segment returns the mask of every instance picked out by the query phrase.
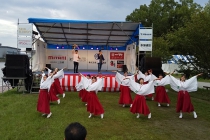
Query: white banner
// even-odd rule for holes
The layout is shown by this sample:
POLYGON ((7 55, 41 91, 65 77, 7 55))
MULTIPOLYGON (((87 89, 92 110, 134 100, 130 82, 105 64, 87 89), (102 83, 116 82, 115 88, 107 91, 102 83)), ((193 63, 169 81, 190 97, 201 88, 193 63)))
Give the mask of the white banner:
POLYGON ((139 41, 139 51, 152 51, 152 41, 139 41))
POLYGON ((134 44, 130 44, 129 46, 128 44, 126 49, 125 56, 125 63, 127 67, 128 71, 129 72, 133 74, 135 73, 136 67, 136 46, 134 44))
POLYGON ((19 37, 18 40, 18 48, 31 48, 32 46, 32 38, 30 37, 19 37))
MULTIPOLYGON (((66 67, 71 70, 73 70, 73 57, 72 50, 51 49, 50 49, 47 49, 46 58, 46 64, 51 64, 51 67, 54 68, 61 68, 66 67)), ((120 70, 122 69, 122 65, 124 65, 125 57, 125 51, 120 51, 106 50, 102 50, 102 54, 103 54, 105 60, 102 66, 102 70, 120 70)), ((99 51, 97 50, 78 50, 78 53, 81 59, 79 61, 79 65, 78 69, 81 70, 98 70, 98 61, 95 56, 97 55, 99 51)))
POLYGON ((18 36, 31 36, 32 38, 32 26, 33 28, 32 24, 19 24, 18 27, 18 36))
POLYGON ((152 41, 153 35, 153 30, 151 29, 144 29, 140 28, 139 31, 139 39, 151 39, 152 41))

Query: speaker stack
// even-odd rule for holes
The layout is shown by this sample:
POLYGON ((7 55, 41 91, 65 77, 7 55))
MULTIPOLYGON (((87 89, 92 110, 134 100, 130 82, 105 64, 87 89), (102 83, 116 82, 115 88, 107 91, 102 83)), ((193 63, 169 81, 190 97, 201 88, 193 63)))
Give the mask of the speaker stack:
POLYGON ((6 57, 6 64, 5 62, 6 70, 6 77, 26 77, 28 73, 29 69, 29 59, 27 55, 10 54, 7 54, 6 57))
POLYGON ((152 73, 156 76, 158 77, 160 73, 161 74, 164 75, 164 73, 162 69, 162 67, 161 58, 159 57, 144 57, 141 59, 140 66, 140 70, 144 73, 149 70, 152 69, 152 73))

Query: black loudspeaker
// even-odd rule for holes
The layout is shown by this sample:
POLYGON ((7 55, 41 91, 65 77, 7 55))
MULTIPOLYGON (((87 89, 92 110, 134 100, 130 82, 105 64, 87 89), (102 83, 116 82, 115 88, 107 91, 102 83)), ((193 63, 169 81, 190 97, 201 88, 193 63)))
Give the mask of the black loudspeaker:
POLYGON ((128 70, 126 65, 122 65, 122 72, 127 72, 128 70))
POLYGON ((6 64, 5 62, 6 67, 11 67, 9 68, 13 67, 14 69, 14 67, 18 68, 16 67, 23 68, 21 67, 28 68, 29 68, 29 59, 27 55, 10 54, 7 54, 6 57, 6 64))
POLYGON ((158 76, 159 74, 163 74, 162 67, 161 58, 159 57, 143 57, 140 62, 140 71, 144 72, 143 73, 148 70, 151 69, 152 69, 154 75, 158 76))
POLYGON ((32 48, 26 48, 26 51, 30 52, 31 50, 32 52, 32 48))
POLYGON ((15 67, 17 68, 13 67, 6 67, 6 77, 26 77, 27 71, 27 69, 23 67, 22 68, 20 67, 15 67))
POLYGON ((51 64, 46 64, 46 67, 50 69, 51 69, 51 64))

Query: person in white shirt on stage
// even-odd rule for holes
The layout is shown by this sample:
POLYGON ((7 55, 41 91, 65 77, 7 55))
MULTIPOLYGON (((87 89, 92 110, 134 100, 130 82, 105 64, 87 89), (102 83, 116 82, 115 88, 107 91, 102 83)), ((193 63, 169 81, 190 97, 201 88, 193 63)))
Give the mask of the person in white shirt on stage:
POLYGON ((129 86, 129 79, 125 79, 128 78, 133 78, 134 81, 134 75, 130 76, 129 77, 127 72, 124 72, 124 75, 122 75, 116 71, 114 71, 112 72, 116 72, 116 74, 115 78, 117 82, 120 86, 120 93, 119 104, 122 104, 123 107, 126 107, 124 106, 129 104, 131 108, 132 104, 132 101, 133 103, 132 99, 129 86))
POLYGON ((185 75, 181 76, 180 80, 177 79, 171 75, 170 76, 171 81, 170 84, 172 89, 178 92, 177 103, 176 108, 176 112, 181 114, 180 115, 179 118, 182 118, 183 116, 182 112, 189 112, 187 113, 193 112, 194 118, 197 118, 197 115, 194 109, 194 107, 191 101, 190 97, 189 92, 192 92, 197 91, 197 86, 198 88, 197 81, 197 76, 199 76, 203 74, 201 73, 197 75, 190 78, 191 79, 186 80, 185 75))
POLYGON ((74 73, 78 73, 78 69, 80 56, 79 56, 78 52, 79 51, 74 49, 79 47, 75 44, 74 43, 72 52, 73 56, 74 69, 74 73))
POLYGON ((148 119, 152 118, 151 117, 151 113, 148 106, 147 106, 145 97, 144 96, 151 93, 154 93, 154 80, 149 82, 150 83, 144 84, 144 79, 142 78, 139 79, 139 83, 136 82, 130 78, 129 81, 130 79, 130 86, 129 86, 131 90, 135 93, 136 93, 135 99, 133 101, 132 108, 131 106, 130 112, 134 113, 132 114, 137 114, 137 118, 141 117, 140 116, 140 114, 144 114, 145 116, 148 115, 148 119))
POLYGON ((156 93, 154 101, 158 102, 158 106, 161 106, 162 103, 166 103, 168 107, 170 104, 170 100, 166 92, 166 90, 164 86, 170 84, 170 79, 169 75, 166 75, 163 79, 163 75, 161 74, 159 74, 159 78, 156 80, 154 85, 156 86, 156 93))
POLYGON ((49 76, 44 74, 46 73, 43 72, 42 77, 40 84, 39 96, 38 98, 37 107, 37 111, 43 113, 42 115, 45 116, 43 115, 47 115, 47 118, 49 118, 52 114, 50 110, 50 100, 49 93, 48 93, 50 89, 52 82, 53 84, 54 79, 53 75, 48 77, 49 76))

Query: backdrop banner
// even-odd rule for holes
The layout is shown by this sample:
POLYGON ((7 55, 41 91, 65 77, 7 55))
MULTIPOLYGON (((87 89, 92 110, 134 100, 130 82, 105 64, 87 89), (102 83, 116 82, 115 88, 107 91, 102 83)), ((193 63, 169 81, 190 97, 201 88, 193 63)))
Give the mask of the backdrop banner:
MULTIPOLYGON (((46 63, 51 65, 52 68, 61 68, 66 67, 71 70, 73 69, 73 57, 72 50, 58 49, 47 49, 46 54, 46 63)), ((102 50, 102 53, 104 57, 104 62, 102 66, 102 70, 120 70, 122 69, 122 65, 124 65, 125 57, 125 51, 107 50, 102 50)), ((79 61, 79 69, 82 70, 98 70, 98 65, 97 54, 100 52, 97 50, 78 50, 78 53, 81 59, 79 61)))
POLYGON ((136 45, 132 44, 129 45, 128 44, 126 49, 125 56, 125 63, 127 67, 129 73, 130 73, 134 74, 136 70, 136 45))

